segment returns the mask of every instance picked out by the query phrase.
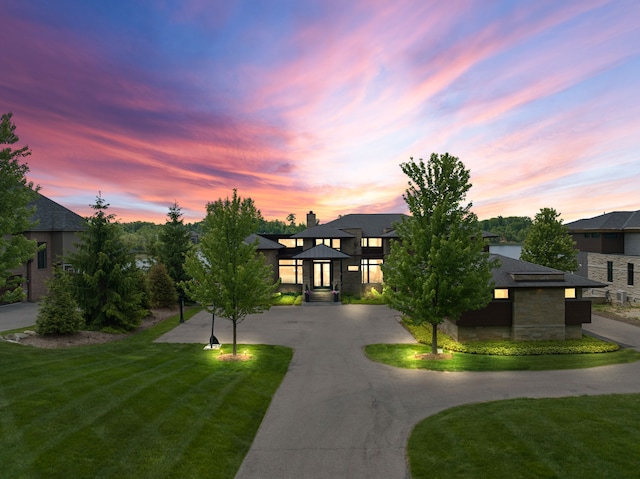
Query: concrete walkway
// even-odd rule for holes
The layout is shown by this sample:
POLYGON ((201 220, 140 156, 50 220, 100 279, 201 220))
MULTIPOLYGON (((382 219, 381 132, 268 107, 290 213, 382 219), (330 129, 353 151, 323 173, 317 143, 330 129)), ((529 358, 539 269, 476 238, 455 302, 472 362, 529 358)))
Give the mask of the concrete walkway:
MULTIPOLYGON (((289 371, 275 395, 253 443, 236 477, 240 479, 249 478, 409 478, 405 455, 406 443, 414 425, 426 417, 456 405, 520 397, 557 397, 574 395, 640 392, 640 363, 580 370, 531 372, 451 373, 399 369, 371 362, 364 357, 362 346, 374 343, 412 343, 413 339, 398 322, 396 313, 385 306, 328 306, 321 307, 275 307, 263 314, 248 317, 238 328, 238 343, 286 345, 295 349, 289 371)), ((211 315, 202 312, 157 340, 161 342, 196 342, 207 344, 211 331, 211 315)), ((640 349, 640 328, 599 318, 588 329, 605 337, 609 328, 626 343, 640 349)), ((222 343, 231 342, 231 323, 218 318, 215 323, 215 334, 222 343)))

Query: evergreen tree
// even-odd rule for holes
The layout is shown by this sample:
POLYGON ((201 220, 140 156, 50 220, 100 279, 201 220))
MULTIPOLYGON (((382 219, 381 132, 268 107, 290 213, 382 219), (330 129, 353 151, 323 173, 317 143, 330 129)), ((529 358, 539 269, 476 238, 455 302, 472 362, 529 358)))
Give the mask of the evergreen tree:
POLYGON ((121 239, 122 231, 114 221, 114 216, 105 212, 109 207, 99 195, 93 208, 96 212, 88 221, 88 229, 81 233, 81 240, 75 253, 69 257, 76 272, 73 276, 77 302, 83 311, 86 324, 99 329, 106 328, 121 331, 135 329, 147 312, 142 307, 144 292, 139 273, 135 263, 135 258, 121 239))
POLYGON ((238 197, 234 188, 233 198, 220 199, 207 205, 207 215, 205 219, 203 235, 197 249, 191 250, 187 255, 185 270, 193 280, 183 284, 187 293, 211 312, 233 322, 233 354, 236 354, 237 337, 236 332, 237 325, 249 314, 261 312, 269 309, 271 299, 278 283, 273 284, 271 266, 266 263, 263 254, 256 251, 256 244, 248 244, 243 240, 256 231, 261 215, 250 198, 244 199, 238 197))
POLYGON ((150 303, 153 308, 173 308, 177 305, 178 297, 174 282, 169 275, 165 266, 161 263, 155 263, 150 269, 147 276, 150 303))
MULTIPOLYGON (((28 204, 36 199, 39 187, 27 181, 26 176, 29 170, 27 164, 20 161, 32 154, 27 145, 15 150, 8 146, 0 148, 0 302, 13 302, 23 300, 22 280, 12 275, 12 271, 35 256, 36 250, 36 240, 28 240, 23 234, 33 226, 30 220, 36 210, 28 204)), ((12 145, 20 141, 15 132, 15 124, 11 121, 12 113, 2 114, 0 122, 0 145, 12 145)))
POLYGON ((181 209, 176 202, 169 209, 167 221, 159 233, 158 256, 159 262, 165 265, 166 270, 176 286, 188 279, 184 270, 184 264, 187 253, 191 247, 190 232, 183 222, 182 213, 181 209))
POLYGON ((40 335, 53 334, 72 334, 77 333, 84 324, 84 321, 77 302, 73 296, 72 291, 71 277, 59 267, 54 267, 53 276, 46 281, 48 289, 48 293, 44 298, 39 308, 36 323, 36 330, 40 335))
POLYGON ((558 212, 552 208, 543 208, 536 215, 528 234, 524 242, 520 258, 525 261, 564 271, 572 272, 578 270, 577 253, 574 242, 569 234, 567 227, 563 225, 558 212))
POLYGON ((458 159, 448 154, 438 155, 434 153, 427 164, 420 160, 401 164, 402 171, 411 179, 404 198, 412 216, 399 223, 396 228, 400 240, 392 242, 390 254, 382 266, 390 306, 400 311, 416 324, 427 322, 433 324, 432 353, 437 353, 437 326, 447 318, 455 322, 464 311, 482 308, 491 300, 492 282, 491 270, 494 265, 483 251, 485 245, 476 215, 470 211, 472 204, 461 205, 471 185, 469 172, 458 159))

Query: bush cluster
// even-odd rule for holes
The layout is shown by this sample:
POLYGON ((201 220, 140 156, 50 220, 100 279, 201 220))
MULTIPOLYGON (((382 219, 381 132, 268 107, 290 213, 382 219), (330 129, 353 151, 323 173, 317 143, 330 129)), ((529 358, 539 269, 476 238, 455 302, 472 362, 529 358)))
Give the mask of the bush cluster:
MULTIPOLYGON (((460 343, 455 341, 446 334, 438 332, 438 347, 446 350, 470 354, 505 356, 517 356, 540 355, 600 353, 613 352, 619 350, 619 346, 615 343, 607 342, 587 336, 577 340, 553 341, 514 341, 510 340, 490 341, 481 341, 466 343, 460 343)), ((423 344, 431 345, 432 325, 427 323, 417 326, 412 324, 408 319, 402 321, 417 341, 423 344)))

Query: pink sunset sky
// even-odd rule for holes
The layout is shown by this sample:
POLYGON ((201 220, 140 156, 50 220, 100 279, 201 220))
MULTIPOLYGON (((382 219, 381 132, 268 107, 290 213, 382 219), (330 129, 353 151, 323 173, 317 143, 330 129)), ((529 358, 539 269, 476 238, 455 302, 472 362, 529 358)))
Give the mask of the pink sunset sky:
POLYGON ((177 200, 188 222, 202 220, 207 202, 231 195, 235 187, 242 197, 251 197, 267 219, 282 219, 293 212, 300 223, 310 209, 325 223, 341 214, 406 212, 402 195, 408 183, 398 164, 444 151, 460 158, 471 173, 473 186, 468 197, 480 220, 496 216, 533 216, 543 207, 554 207, 566 222, 616 210, 640 210, 640 2, 585 0, 494 1, 490 0, 217 1, 191 0, 86 2, 79 0, 3 0, 0 17, 0 112, 13 112, 21 144, 31 147, 29 179, 41 185, 43 194, 86 217, 99 191, 119 220, 164 222, 170 205, 177 200))

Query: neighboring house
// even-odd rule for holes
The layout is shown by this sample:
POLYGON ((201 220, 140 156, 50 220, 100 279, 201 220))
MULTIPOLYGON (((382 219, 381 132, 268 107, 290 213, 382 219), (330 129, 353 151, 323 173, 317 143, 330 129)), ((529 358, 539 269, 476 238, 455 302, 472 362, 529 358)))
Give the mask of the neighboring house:
POLYGON ((609 288, 601 291, 594 290, 591 294, 595 296, 604 296, 614 301, 623 302, 635 302, 640 300, 640 285, 635 278, 636 265, 640 265, 640 211, 620 211, 600 215, 592 218, 580 220, 566 224, 579 252, 578 259, 580 266, 578 273, 593 280, 605 283, 609 288))
POLYGON ((583 289, 603 288, 605 284, 573 274, 499 255, 492 254, 490 258, 497 258, 500 262, 500 266, 492 271, 492 276, 495 286, 493 299, 486 307, 479 310, 464 312, 457 322, 445 321, 441 329, 457 341, 489 340, 494 339, 533 340, 554 340, 579 339, 582 335, 582 323, 591 323, 591 300, 583 298, 583 289))
POLYGON ((36 301, 42 298, 47 292, 45 281, 53 275, 53 265, 65 265, 65 259, 69 252, 76 250, 74 245, 78 240, 77 233, 86 229, 86 220, 70 210, 38 193, 38 197, 32 204, 37 208, 31 220, 32 223, 37 223, 28 231, 24 232, 25 237, 36 241, 39 248, 36 257, 14 270, 14 274, 20 276, 25 279, 24 287, 27 301, 36 301))

